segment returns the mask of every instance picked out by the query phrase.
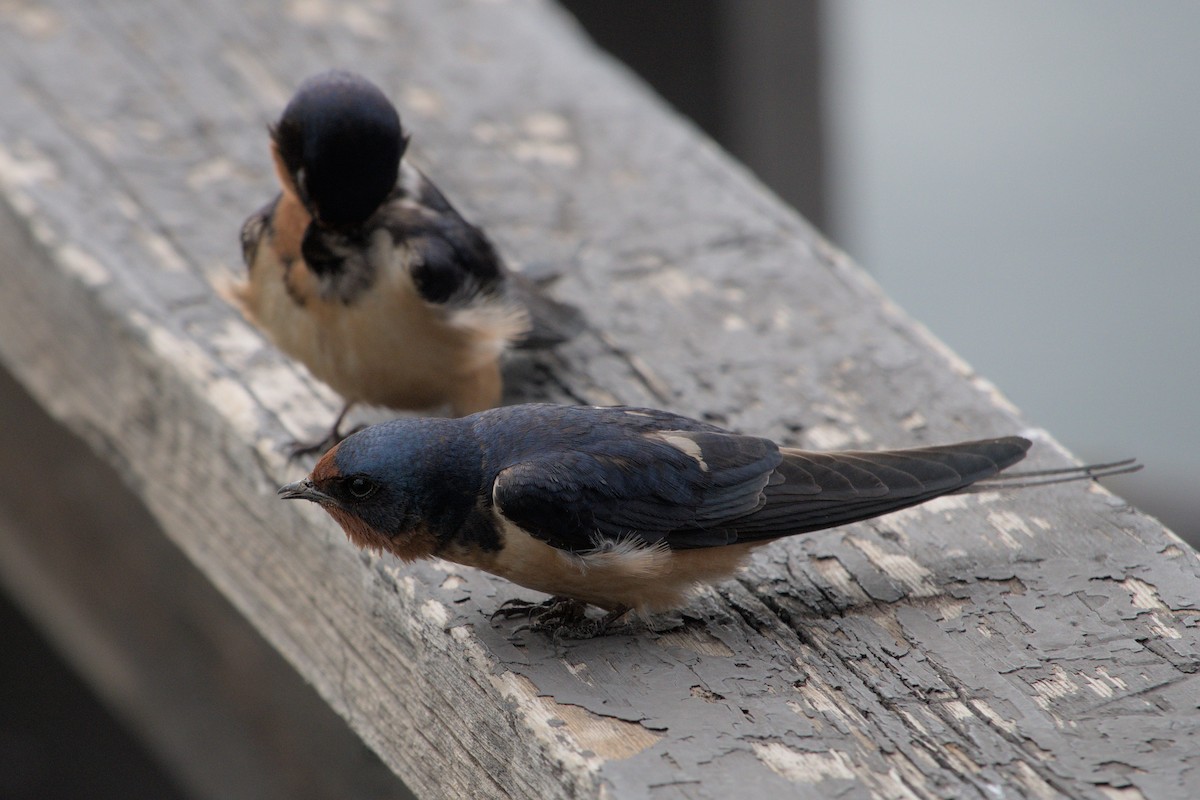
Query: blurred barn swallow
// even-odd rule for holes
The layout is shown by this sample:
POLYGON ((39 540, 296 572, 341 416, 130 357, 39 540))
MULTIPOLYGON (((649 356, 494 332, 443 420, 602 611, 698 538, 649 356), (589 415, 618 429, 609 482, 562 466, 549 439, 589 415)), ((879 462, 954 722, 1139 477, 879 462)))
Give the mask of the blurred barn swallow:
POLYGON ((320 450, 341 439, 339 427, 350 407, 358 402, 400 409, 426 409, 446 405, 455 417, 492 407, 501 401, 500 357, 510 346, 545 347, 567 340, 582 326, 578 310, 545 297, 530 280, 508 270, 482 230, 468 223, 425 176, 403 158, 409 139, 392 102, 371 82, 350 72, 332 71, 305 80, 270 131, 271 150, 282 193, 245 221, 240 237, 249 278, 231 291, 245 314, 281 348, 342 395, 346 403, 327 438, 299 452, 320 450))
POLYGON ((1140 468, 1131 461, 1055 470, 998 474, 1024 457, 1031 441, 1010 437, 907 450, 815 453, 781 446, 768 439, 737 434, 685 417, 652 409, 531 404, 495 409, 459 419, 405 419, 372 426, 350 436, 324 455, 307 478, 280 488, 281 497, 316 501, 338 522, 355 545, 410 561, 434 556, 495 574, 522 586, 556 596, 549 618, 583 623, 593 635, 631 609, 646 612, 680 607, 695 586, 729 578, 754 549, 781 537, 815 531, 883 515, 945 494, 1100 477, 1140 468), (596 624, 583 617, 585 603, 611 612, 596 624))

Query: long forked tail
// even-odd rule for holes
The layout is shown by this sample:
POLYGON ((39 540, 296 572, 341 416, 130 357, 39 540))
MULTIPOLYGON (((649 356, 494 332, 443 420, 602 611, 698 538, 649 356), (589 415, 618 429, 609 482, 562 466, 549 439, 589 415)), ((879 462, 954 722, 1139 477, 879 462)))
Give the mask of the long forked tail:
POLYGON ((1052 469, 1003 472, 962 488, 954 493, 973 493, 1042 486, 1085 480, 1095 480, 1140 471, 1144 465, 1138 462, 1136 458, 1129 458, 1118 461, 1052 469))
POLYGON ((783 459, 763 493, 765 502, 754 512, 736 523, 737 538, 753 540, 807 532, 860 521, 919 504, 945 494, 1014 488, 1103 477, 1132 471, 1139 466, 1130 461, 1070 468, 1006 473, 1002 472, 1023 459, 1032 442, 1019 436, 905 450, 822 453, 782 448, 783 459))

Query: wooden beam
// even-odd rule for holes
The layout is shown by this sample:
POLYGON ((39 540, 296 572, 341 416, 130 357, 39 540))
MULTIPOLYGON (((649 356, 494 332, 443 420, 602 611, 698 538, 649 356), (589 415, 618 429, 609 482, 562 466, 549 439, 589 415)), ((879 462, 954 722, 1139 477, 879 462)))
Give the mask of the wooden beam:
MULTIPOLYGON (((653 404, 810 447, 906 445, 1029 430, 996 390, 886 300, 856 266, 582 38, 557 7, 534 0, 439 2, 163 2, 133 6, 28 1, 6 12, 0 86, 0 257, 0 357, 50 414, 86 439, 144 503, 171 541, 418 796, 691 797, 847 791, 859 796, 1173 796, 1196 782, 1200 559, 1175 536, 1099 488, 1078 485, 943 501, 880 520, 783 542, 764 550, 742 576, 647 629, 584 642, 557 642, 489 622, 489 613, 518 589, 445 563, 408 567, 357 553, 319 511, 277 501, 274 488, 301 473, 280 454, 284 442, 327 425, 337 400, 251 330, 214 290, 239 270, 239 222, 274 192, 263 130, 301 77, 334 64, 366 72, 398 100, 422 164, 517 265, 551 264, 564 273, 554 291, 586 307, 595 330, 554 354, 512 363, 508 398, 653 404)), ((1036 429, 1035 465, 1064 464, 1067 454, 1036 429)))

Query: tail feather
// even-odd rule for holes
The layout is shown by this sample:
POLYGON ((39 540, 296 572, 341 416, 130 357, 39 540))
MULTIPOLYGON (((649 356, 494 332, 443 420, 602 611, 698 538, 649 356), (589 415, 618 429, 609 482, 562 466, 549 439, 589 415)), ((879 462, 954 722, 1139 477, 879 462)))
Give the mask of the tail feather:
POLYGON ((510 294, 528 311, 530 327, 527 333, 514 344, 518 349, 547 349, 571 340, 584 329, 586 322, 583 312, 576 306, 550 298, 534 281, 519 273, 510 271, 506 277, 510 294))
POLYGON ((817 453, 783 448, 783 460, 764 492, 760 508, 730 526, 740 540, 758 540, 812 531, 858 521, 916 505, 945 494, 953 493, 992 477, 1023 458, 1032 443, 1019 436, 908 450, 869 452, 817 453))
POLYGON ((1133 458, 1112 462, 1053 469, 1006 472, 981 480, 974 484, 961 489, 956 493, 971 493, 1043 486, 1082 480, 1094 480, 1141 471, 1143 465, 1133 458))

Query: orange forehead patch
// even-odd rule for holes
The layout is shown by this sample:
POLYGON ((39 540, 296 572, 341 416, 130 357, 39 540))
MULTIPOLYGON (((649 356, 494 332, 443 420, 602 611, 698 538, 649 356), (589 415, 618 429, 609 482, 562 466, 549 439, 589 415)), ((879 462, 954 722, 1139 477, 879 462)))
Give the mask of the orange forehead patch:
POLYGON ((335 445, 323 455, 314 467, 309 477, 319 488, 325 482, 342 476, 335 463, 336 454, 341 443, 335 445))

